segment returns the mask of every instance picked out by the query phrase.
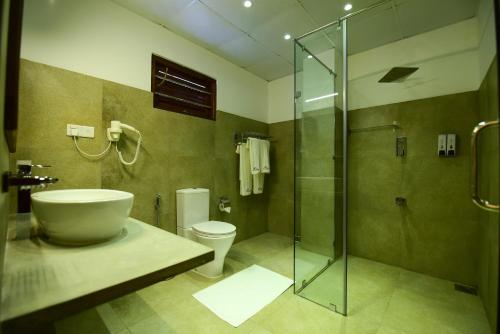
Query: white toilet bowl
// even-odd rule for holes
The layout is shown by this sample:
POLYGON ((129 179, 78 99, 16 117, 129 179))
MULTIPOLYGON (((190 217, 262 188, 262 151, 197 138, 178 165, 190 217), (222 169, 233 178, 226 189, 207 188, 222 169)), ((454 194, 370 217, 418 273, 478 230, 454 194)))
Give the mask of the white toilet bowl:
POLYGON ((207 222, 197 223, 192 226, 192 234, 198 242, 214 249, 215 257, 214 255, 214 260, 195 269, 195 272, 209 278, 216 278, 222 276, 223 270, 224 260, 236 236, 236 227, 233 225, 228 223, 217 221, 209 221, 207 222))

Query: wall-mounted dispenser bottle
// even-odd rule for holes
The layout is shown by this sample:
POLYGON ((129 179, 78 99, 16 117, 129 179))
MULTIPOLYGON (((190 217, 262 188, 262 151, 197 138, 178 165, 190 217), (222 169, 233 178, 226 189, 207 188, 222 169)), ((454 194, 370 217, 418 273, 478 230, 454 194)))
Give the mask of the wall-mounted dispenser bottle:
POLYGON ((457 142, 457 138, 456 134, 439 134, 438 137, 438 156, 443 157, 453 157, 457 155, 457 146, 456 148, 457 142))
POLYGON ((456 156, 457 151, 456 150, 456 134, 447 134, 446 154, 446 156, 456 156))
POLYGON ((447 135, 445 134, 439 134, 438 137, 438 156, 442 157, 446 156, 447 135))

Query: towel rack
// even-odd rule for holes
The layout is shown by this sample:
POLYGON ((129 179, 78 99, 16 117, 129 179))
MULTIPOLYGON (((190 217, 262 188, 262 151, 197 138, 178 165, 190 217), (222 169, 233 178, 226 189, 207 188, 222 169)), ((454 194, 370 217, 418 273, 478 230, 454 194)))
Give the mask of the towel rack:
POLYGON ((394 131, 401 128, 399 122, 395 121, 394 120, 392 124, 387 124, 375 126, 368 127, 362 128, 358 128, 350 129, 349 132, 353 133, 357 132, 370 131, 380 130, 390 128, 394 130, 394 131))
POLYGON ((272 137, 266 134, 255 132, 235 132, 234 135, 234 141, 235 145, 239 143, 245 142, 247 139, 251 137, 251 138, 266 139, 270 141, 272 141, 272 137))

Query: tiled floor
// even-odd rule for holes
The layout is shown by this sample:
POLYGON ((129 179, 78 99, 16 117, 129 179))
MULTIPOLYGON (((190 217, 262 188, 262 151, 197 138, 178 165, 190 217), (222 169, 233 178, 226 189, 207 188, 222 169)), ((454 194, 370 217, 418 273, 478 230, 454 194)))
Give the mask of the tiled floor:
POLYGON ((330 258, 324 255, 315 253, 307 250, 303 248, 298 244, 295 250, 295 280, 300 287, 303 282, 309 282, 318 273, 324 268, 328 266, 330 258))
MULTIPOLYGON (((216 316, 190 295, 214 283, 191 273, 186 273, 134 293, 57 323, 56 328, 58 333, 117 333, 121 334, 130 333, 194 333, 278 333, 361 333, 365 334, 420 333, 490 333, 479 297, 453 291, 452 282, 433 278, 360 258, 349 257, 349 290, 348 317, 344 317, 294 294, 291 288, 260 312, 238 328, 234 328, 216 316)), ((288 238, 267 233, 234 245, 226 260, 225 276, 230 275, 252 264, 258 264, 292 278, 293 248, 288 238)), ((321 276, 306 288, 309 298, 321 298, 327 303, 337 295, 328 295, 328 291, 339 292, 334 289, 325 289, 338 269, 334 264, 321 276)))

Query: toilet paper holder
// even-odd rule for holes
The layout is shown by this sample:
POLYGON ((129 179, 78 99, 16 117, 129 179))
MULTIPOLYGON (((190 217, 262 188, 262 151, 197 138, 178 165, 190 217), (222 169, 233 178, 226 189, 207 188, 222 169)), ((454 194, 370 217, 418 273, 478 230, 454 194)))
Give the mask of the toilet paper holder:
POLYGON ((230 213, 231 209, 231 205, 230 200, 226 197, 220 197, 219 200, 219 210, 222 212, 230 213))

